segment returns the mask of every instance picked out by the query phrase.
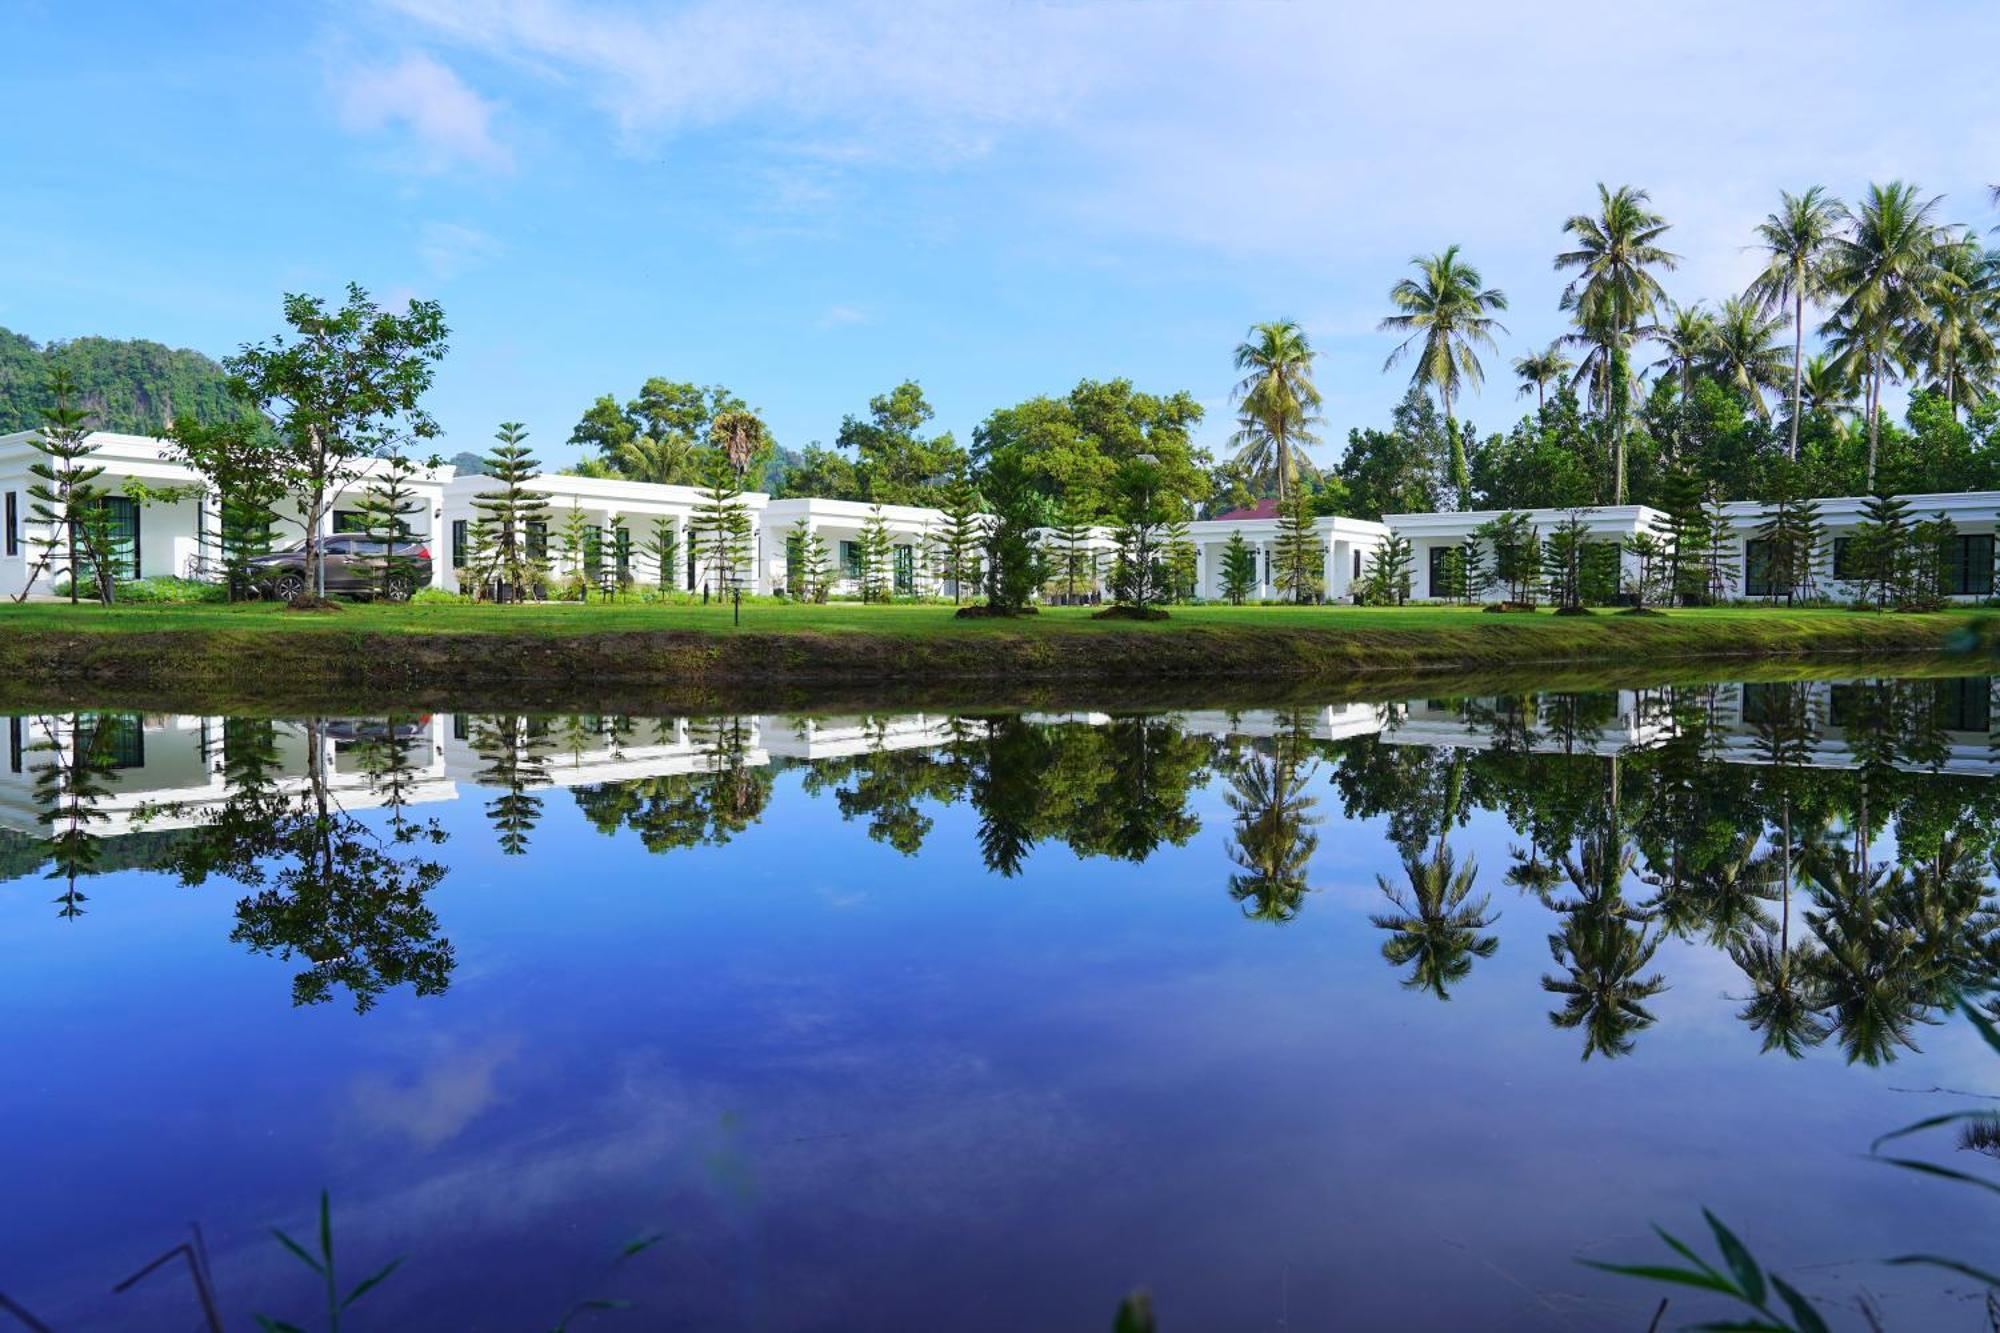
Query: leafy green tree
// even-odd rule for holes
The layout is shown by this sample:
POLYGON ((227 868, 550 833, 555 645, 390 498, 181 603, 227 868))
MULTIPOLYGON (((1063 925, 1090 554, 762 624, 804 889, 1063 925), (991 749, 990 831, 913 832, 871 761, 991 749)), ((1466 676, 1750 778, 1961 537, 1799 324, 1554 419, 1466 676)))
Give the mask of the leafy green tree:
POLYGON ((1276 491, 1281 500, 1287 496, 1296 478, 1293 447, 1316 416, 1322 399, 1311 377, 1316 354, 1304 329, 1293 321, 1273 321, 1254 325, 1234 353, 1234 365, 1242 377, 1235 388, 1235 399, 1246 416, 1258 423, 1270 442, 1270 456, 1276 491))
POLYGON ((1542 573, 1541 543, 1527 515, 1516 511, 1506 511, 1475 529, 1475 535, 1491 555, 1492 579, 1505 590, 1507 601, 1525 604, 1533 602, 1539 589, 1542 573))
POLYGON ((1065 601, 1075 603, 1082 592, 1095 592, 1098 580, 1098 555, 1095 547, 1096 533, 1095 515, 1076 502, 1066 500, 1058 511, 1057 522, 1051 533, 1053 550, 1052 578, 1062 588, 1065 601))
POLYGON ((1783 596, 1788 606, 1815 593, 1817 561, 1823 535, 1817 502, 1800 494, 1794 469, 1789 466, 1774 468, 1772 488, 1766 499, 1767 517, 1757 530, 1757 539, 1761 543, 1763 570, 1746 570, 1746 576, 1762 572, 1766 597, 1783 596))
POLYGON ((1305 746, 1294 733, 1278 737, 1274 754, 1250 754, 1229 769, 1229 786, 1223 797, 1234 816, 1228 851, 1241 872, 1230 876, 1229 891, 1249 919, 1280 923, 1294 919, 1309 889, 1308 870, 1319 844, 1317 798, 1310 794, 1318 766, 1305 760, 1305 746))
POLYGON ((1764 392, 1779 389, 1793 370, 1777 340, 1782 322, 1781 317, 1765 315, 1753 300, 1732 297, 1725 300, 1714 322, 1705 368, 1716 380, 1738 393, 1759 418, 1768 420, 1770 415, 1764 392))
POLYGON ((1878 493, 1863 503, 1862 518, 1847 539, 1844 566, 1840 573, 1844 580, 1861 588, 1881 608, 1886 609, 1899 599, 1910 539, 1909 505, 1895 496, 1878 493))
POLYGON ((836 442, 838 448, 852 451, 860 498, 876 504, 931 505, 967 460, 949 432, 927 437, 921 432, 935 414, 916 381, 904 381, 886 394, 870 398, 867 418, 844 417, 836 442))
POLYGON ((1598 213, 1572 215, 1562 230, 1574 239, 1574 248, 1557 254, 1555 268, 1577 273, 1562 294, 1562 308, 1573 313, 1582 340, 1593 348, 1582 369, 1598 383, 1598 399, 1612 423, 1614 451, 1612 504, 1626 503, 1626 399, 1629 394, 1629 348, 1666 296, 1653 270, 1675 268, 1679 259, 1658 243, 1671 225, 1648 207, 1649 192, 1621 185, 1614 193, 1600 182, 1598 213))
POLYGON ((741 407, 733 407, 716 414, 709 424, 709 439, 712 448, 736 479, 739 488, 753 466, 770 453, 771 443, 766 425, 756 413, 741 407))
POLYGON ((615 475, 652 483, 700 485, 706 476, 705 454, 715 419, 727 412, 744 409, 747 404, 723 386, 670 381, 662 377, 649 377, 634 397, 621 406, 613 395, 602 395, 588 409, 570 434, 569 443, 595 450, 597 460, 615 475))
POLYGON ((497 793, 484 809, 503 855, 524 855, 543 812, 544 800, 533 794, 535 788, 547 786, 551 780, 547 761, 548 743, 546 726, 512 713, 476 716, 470 719, 470 745, 484 765, 474 777, 479 786, 497 793))
POLYGON ((420 403, 446 350, 447 331, 441 307, 434 301, 412 300, 400 316, 384 310, 357 284, 348 285, 345 306, 331 311, 322 299, 304 294, 287 294, 282 308, 293 333, 245 347, 225 363, 247 401, 268 420, 283 460, 283 471, 306 528, 306 573, 310 600, 324 593, 322 531, 331 502, 355 461, 407 440, 434 438, 439 429, 420 403))
POLYGON ((1466 534, 1460 545, 1456 562, 1460 594, 1469 603, 1481 601, 1494 581, 1486 548, 1477 531, 1466 534))
MULTIPOLYGON (((593 580, 601 560, 597 534, 579 505, 573 503, 564 516, 559 538, 565 585, 578 600, 587 602, 593 580)), ((482 519, 476 522, 477 536, 472 544, 483 552, 489 546, 491 538, 487 523, 482 519)))
POLYGON ((1167 601, 1182 603, 1194 600, 1198 578, 1198 555, 1190 533, 1189 521, 1186 508, 1178 508, 1162 532, 1161 555, 1167 601))
POLYGON ((1543 580, 1558 614, 1573 614, 1583 610, 1585 599, 1585 574, 1589 547, 1588 530, 1580 511, 1571 511, 1548 535, 1543 546, 1543 580))
POLYGON ((1144 613, 1169 595, 1169 583, 1162 551, 1165 533, 1177 516, 1176 498, 1162 489, 1160 470, 1150 459, 1140 458, 1127 463, 1119 475, 1114 512, 1115 555, 1110 589, 1119 605, 1144 613))
POLYGON ((1347 450, 1339 466, 1338 475, 1347 492, 1352 515, 1379 520, 1384 514, 1429 512, 1439 508, 1439 461, 1448 457, 1449 447, 1434 405, 1421 391, 1413 388, 1396 408, 1390 431, 1354 428, 1349 434, 1347 450))
POLYGON ((1372 604, 1401 606, 1407 602, 1412 592, 1414 552, 1407 538, 1394 531, 1375 553, 1364 582, 1364 597, 1372 604))
POLYGON ((1407 335, 1385 362, 1385 372, 1420 343, 1411 384, 1437 392, 1451 448, 1450 474, 1461 510, 1471 508, 1471 480, 1464 442, 1452 411, 1453 395, 1465 384, 1477 389, 1484 379, 1477 348, 1494 349, 1493 332, 1506 330, 1489 312, 1506 310, 1508 300, 1499 288, 1484 288, 1480 270, 1460 260, 1457 244, 1436 255, 1412 260, 1420 276, 1400 280, 1390 291, 1390 299, 1400 312, 1381 320, 1380 330, 1407 335))
POLYGON ((737 480, 739 473, 720 454, 711 460, 707 481, 692 515, 690 536, 699 566, 705 570, 704 583, 711 582, 716 596, 726 598, 739 579, 744 548, 751 535, 751 519, 737 480))
POLYGON ((864 499, 863 489, 854 464, 843 455, 814 443, 808 446, 784 472, 781 481, 772 490, 776 498, 802 497, 854 501, 864 499))
POLYGON ((1847 213, 1843 204, 1817 185, 1797 195, 1781 191, 1780 207, 1756 227, 1757 243, 1767 256, 1766 266, 1751 286, 1749 295, 1768 311, 1790 304, 1794 335, 1792 359, 1792 398, 1787 456, 1795 461, 1799 454, 1799 425, 1803 408, 1804 313, 1807 302, 1816 304, 1827 295, 1827 264, 1836 235, 1847 213))
POLYGON ((1992 396, 2000 369, 2000 251, 1987 250, 1970 230, 1946 238, 1937 251, 1937 277, 1929 292, 1929 317, 1911 329, 1910 355, 1923 372, 1923 389, 1947 402, 1954 418, 1961 408, 1974 409, 1992 396))
POLYGON ((1584 1060, 1595 1054, 1613 1057, 1629 1054, 1634 1048, 1634 1035, 1657 1021, 1645 1002, 1668 987, 1659 973, 1644 974, 1659 946, 1661 937, 1635 926, 1616 912, 1583 907, 1568 914, 1561 932, 1549 935, 1550 956, 1566 975, 1543 975, 1542 989, 1563 999, 1562 1007, 1549 1016, 1554 1026, 1585 1031, 1584 1060))
POLYGON ((1100 514, 1110 510, 1119 470, 1142 453, 1154 457, 1163 489, 1195 504, 1207 496, 1209 457, 1193 445, 1192 432, 1204 415, 1199 404, 1187 391, 1158 395, 1137 391, 1129 380, 1083 381, 1062 398, 1038 397, 991 413, 974 433, 973 463, 979 471, 989 470, 1002 455, 1012 456, 1024 469, 1044 514, 1037 526, 1046 526, 1057 504, 1072 501, 1100 514))
POLYGON ((217 498, 222 572, 230 601, 254 594, 248 572, 250 560, 273 549, 277 504, 287 495, 288 485, 283 459, 266 427, 254 418, 240 414, 205 423, 193 418, 177 418, 168 429, 166 453, 203 477, 217 498))
POLYGON ((1233 605, 1241 605, 1258 585, 1257 556, 1239 531, 1233 531, 1225 544, 1221 559, 1222 588, 1225 598, 1233 605))
POLYGON ((95 452, 87 415, 74 404, 75 385, 66 373, 58 370, 52 378, 49 393, 51 403, 29 443, 37 456, 29 467, 29 517, 39 526, 36 561, 15 601, 23 601, 43 570, 58 571, 68 580, 71 605, 79 602, 79 586, 89 561, 88 516, 101 500, 95 483, 105 470, 90 461, 95 452))
POLYGON ((507 585, 517 598, 546 579, 541 553, 531 549, 530 534, 546 531, 549 502, 545 494, 527 485, 540 473, 540 465, 525 442, 528 434, 521 422, 504 422, 497 431, 496 442, 482 462, 482 471, 494 480, 492 488, 475 493, 471 506, 484 520, 491 539, 488 563, 479 569, 479 591, 483 593, 495 578, 507 585))
POLYGON ((1295 489, 1281 504, 1276 542, 1277 585, 1298 604, 1320 600, 1324 597, 1326 549, 1317 532, 1309 498, 1302 489, 1295 489))

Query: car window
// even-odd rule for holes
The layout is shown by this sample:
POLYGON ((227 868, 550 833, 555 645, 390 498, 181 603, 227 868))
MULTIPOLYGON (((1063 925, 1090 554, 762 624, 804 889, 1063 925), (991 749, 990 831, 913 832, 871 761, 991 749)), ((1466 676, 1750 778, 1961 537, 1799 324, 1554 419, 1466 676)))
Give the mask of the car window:
POLYGON ((344 537, 336 537, 323 541, 322 548, 324 554, 333 555, 346 555, 352 552, 353 544, 352 540, 344 537))

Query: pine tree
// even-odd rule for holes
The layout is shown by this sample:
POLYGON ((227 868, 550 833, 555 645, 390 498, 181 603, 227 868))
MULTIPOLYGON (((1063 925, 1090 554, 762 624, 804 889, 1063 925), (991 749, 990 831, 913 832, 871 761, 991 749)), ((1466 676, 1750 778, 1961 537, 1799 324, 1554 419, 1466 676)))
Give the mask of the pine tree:
MULTIPOLYGON (((27 443, 40 455, 27 469, 34 479, 28 488, 30 518, 41 527, 34 544, 39 548, 34 569, 30 571, 16 600, 23 601, 41 573, 60 571, 68 580, 71 605, 79 601, 79 585, 89 548, 88 518, 93 509, 103 509, 95 483, 104 470, 90 461, 96 450, 91 443, 87 414, 75 405, 76 388, 69 373, 60 369, 52 373, 49 390, 51 405, 44 411, 42 423, 27 443)), ((103 577, 100 571, 95 578, 102 596, 103 577)))
POLYGON ((502 422, 495 437, 496 443, 482 461, 494 487, 474 494, 471 506, 486 519, 492 539, 488 562, 478 567, 479 591, 483 594, 495 579, 510 588, 515 599, 547 578, 540 553, 531 549, 530 531, 545 530, 549 505, 546 495, 528 488, 528 483, 539 474, 540 466, 525 443, 528 433, 520 422, 502 422))
POLYGON ((1949 553, 1957 546, 1960 530, 1949 516, 1941 512, 1914 525, 1907 543, 1899 582, 1897 608, 1906 611, 1935 611, 1945 606, 1949 598, 1946 575, 1946 563, 1949 553))
POLYGON ((859 534, 860 568, 860 592, 865 603, 891 601, 893 546, 882 507, 878 504, 873 507, 859 534))
POLYGON ((1064 601, 1073 604, 1096 588, 1098 572, 1094 542, 1095 534, 1094 517, 1085 504, 1072 497, 1066 498, 1058 513, 1056 524, 1051 533, 1052 558, 1048 561, 1053 581, 1061 587, 1064 601))
POLYGON ((1233 605, 1242 605, 1257 585, 1257 556, 1239 531, 1233 531, 1224 547, 1221 559, 1222 588, 1225 598, 1233 605))
POLYGON ((826 542, 811 526, 807 518, 801 517, 787 533, 787 594, 799 601, 826 602, 831 590, 830 561, 826 542))
POLYGON ((672 517, 661 515, 654 518, 652 533, 642 549, 655 565, 658 590, 664 594, 672 589, 679 559, 679 540, 677 524, 672 517))
POLYGON ((409 551, 412 529, 409 518, 423 511, 423 504, 414 487, 415 467, 405 456, 397 453, 372 481, 357 507, 362 522, 361 535, 373 549, 360 559, 376 594, 385 600, 406 601, 415 587, 415 563, 409 551))
POLYGON ((1907 502, 1880 491, 1866 499, 1862 507, 1862 519, 1847 540, 1839 578, 1857 586, 1883 610, 1901 600, 1904 574, 1909 565, 1913 539, 1907 502))
POLYGON ((1277 582, 1280 590, 1289 594, 1299 604, 1319 600, 1325 592, 1325 549, 1316 532, 1310 496, 1302 486, 1292 490, 1280 507, 1276 542, 1277 582))
POLYGON ((1737 558, 1732 526, 1718 495, 1711 495, 1701 506, 1699 522, 1691 536, 1694 546, 1684 566, 1684 577, 1701 604, 1714 604, 1727 600, 1742 574, 1737 558))
POLYGON ((1583 609, 1585 585, 1585 568, 1588 556, 1587 528, 1579 512, 1573 510, 1550 534, 1544 543, 1542 565, 1544 583, 1558 614, 1575 614, 1583 609))
POLYGON ((978 495, 962 466, 945 487, 941 506, 945 521, 932 536, 935 563, 939 577, 952 583, 954 604, 958 603, 967 590, 977 588, 980 583, 981 547, 986 538, 978 512, 978 495))
POLYGON ((1392 532, 1377 550, 1364 583, 1364 598, 1372 604, 1402 606, 1408 601, 1412 590, 1414 563, 1414 551, 1408 539, 1399 533, 1392 532))
POLYGON ((693 538, 705 581, 712 581, 716 597, 726 598, 739 580, 743 548, 750 536, 751 522, 734 472, 720 456, 711 461, 708 484, 704 486, 693 516, 693 538))
POLYGON ((1475 535, 1491 553, 1491 579, 1501 586, 1508 601, 1519 605, 1532 605, 1538 593, 1542 570, 1541 542, 1527 515, 1514 511, 1507 511, 1475 529, 1475 535))
POLYGON ((1466 535, 1460 546, 1457 560, 1461 594, 1468 604, 1482 600, 1492 581, 1484 545, 1475 531, 1466 535))
POLYGON ((1763 544, 1766 597, 1784 596, 1788 606, 1813 595, 1815 588, 1815 569, 1823 530, 1816 501, 1801 496, 1794 467, 1781 464, 1775 468, 1767 518, 1758 530, 1758 538, 1763 544))
MULTIPOLYGON (((564 516, 560 537, 560 548, 564 569, 564 583, 580 601, 588 602, 594 553, 595 535, 580 506, 573 503, 564 516)), ((487 528, 487 521, 481 518, 476 525, 483 533, 487 528)))
POLYGON ((1016 615, 1028 609, 1034 591, 1042 582, 1041 556, 1032 535, 1042 521, 1041 498, 1025 466, 1017 458, 1002 454, 991 460, 987 473, 988 498, 991 505, 991 521, 984 526, 984 580, 989 611, 1005 615, 1016 615))
POLYGON ((1624 552, 1632 557, 1634 568, 1629 577, 1623 577, 1624 589, 1632 599, 1635 608, 1642 609, 1650 602, 1660 599, 1671 585, 1672 572, 1669 546, 1660 534, 1643 528, 1624 544, 1624 552))
POLYGON ((1182 513, 1167 524, 1163 535, 1162 544, 1165 599, 1172 602, 1187 602, 1194 599, 1198 578, 1198 559, 1186 515, 1182 513))
POLYGON ((1688 468, 1675 468, 1665 472, 1657 485, 1656 506, 1666 515, 1657 535, 1664 548, 1660 584, 1667 600, 1682 600, 1691 583, 1688 571, 1693 554, 1701 545, 1704 487, 1699 476, 1688 468))

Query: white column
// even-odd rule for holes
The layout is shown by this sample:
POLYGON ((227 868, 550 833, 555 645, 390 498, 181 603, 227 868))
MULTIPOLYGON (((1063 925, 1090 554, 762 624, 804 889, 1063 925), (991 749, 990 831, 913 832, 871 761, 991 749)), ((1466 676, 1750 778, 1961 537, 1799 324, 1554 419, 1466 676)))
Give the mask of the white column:
POLYGON ((1204 542, 1195 542, 1195 597, 1205 598, 1209 596, 1208 583, 1208 545, 1204 542))

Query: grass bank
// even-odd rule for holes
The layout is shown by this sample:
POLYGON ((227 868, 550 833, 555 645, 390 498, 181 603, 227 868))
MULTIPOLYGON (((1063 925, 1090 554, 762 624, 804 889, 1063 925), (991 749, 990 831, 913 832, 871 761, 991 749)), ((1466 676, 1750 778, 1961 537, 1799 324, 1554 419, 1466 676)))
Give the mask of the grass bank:
POLYGON ((302 613, 269 604, 101 607, 43 603, 0 607, 0 682, 119 686, 154 694, 204 686, 245 702, 337 690, 408 692, 510 688, 565 697, 607 687, 702 692, 971 687, 1320 682, 1548 667, 1636 667, 1851 655, 1935 654, 1950 649, 1991 614, 1880 615, 1833 609, 1715 608, 1641 616, 1492 615, 1465 608, 1181 607, 1165 622, 1096 622, 1083 609, 1054 609, 1018 621, 958 621, 949 606, 747 605, 739 628, 725 606, 354 604, 332 612, 302 613))

